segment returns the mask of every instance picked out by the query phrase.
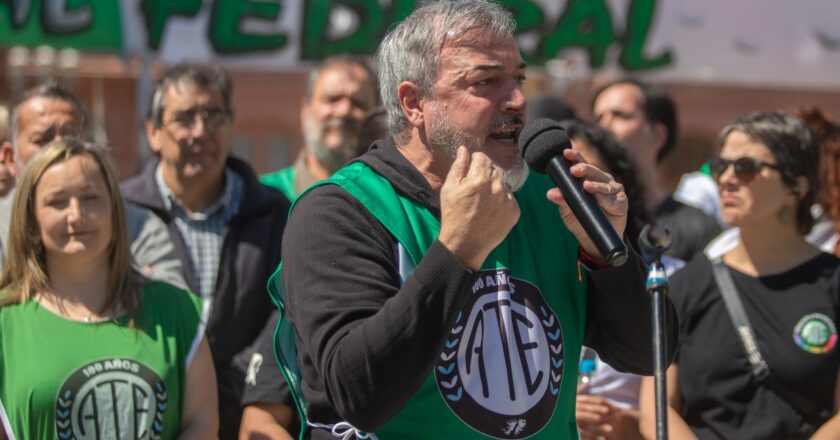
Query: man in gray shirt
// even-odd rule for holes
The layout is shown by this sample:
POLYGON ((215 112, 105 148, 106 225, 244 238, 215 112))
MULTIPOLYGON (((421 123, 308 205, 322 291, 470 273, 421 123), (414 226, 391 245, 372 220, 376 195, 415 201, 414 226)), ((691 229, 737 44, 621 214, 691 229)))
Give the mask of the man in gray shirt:
POLYGON ((266 282, 280 262, 281 239, 290 203, 280 192, 259 183, 250 165, 232 155, 233 85, 227 72, 214 65, 182 63, 168 68, 157 83, 151 97, 146 129, 149 146, 155 154, 140 174, 122 184, 123 193, 129 202, 149 209, 165 223, 183 266, 185 278, 192 290, 204 299, 207 322, 206 333, 213 355, 219 393, 221 439, 237 439, 242 410, 240 404, 248 361, 253 351, 252 347, 274 308, 266 292, 266 282))

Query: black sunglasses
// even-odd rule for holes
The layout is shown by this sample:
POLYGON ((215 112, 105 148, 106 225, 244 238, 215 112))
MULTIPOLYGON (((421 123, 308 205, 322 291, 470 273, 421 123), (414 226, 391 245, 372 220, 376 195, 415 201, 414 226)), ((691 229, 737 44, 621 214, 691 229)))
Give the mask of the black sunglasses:
POLYGON ((745 183, 750 181, 760 172, 763 167, 768 167, 776 170, 780 170, 778 165, 765 162, 761 160, 745 156, 734 160, 725 159, 718 156, 708 161, 711 177, 717 182, 730 165, 734 165, 734 171, 738 180, 745 183))

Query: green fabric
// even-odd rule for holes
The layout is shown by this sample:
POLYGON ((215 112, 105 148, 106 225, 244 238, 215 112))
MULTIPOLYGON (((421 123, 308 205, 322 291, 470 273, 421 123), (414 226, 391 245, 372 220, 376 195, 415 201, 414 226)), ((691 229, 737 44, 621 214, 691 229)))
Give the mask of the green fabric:
MULTIPOLYGON (((514 297, 514 280, 518 296, 533 295, 524 301, 536 306, 530 311, 545 323, 545 334, 563 338, 550 347, 561 355, 541 359, 540 367, 553 373, 548 359, 562 376, 538 375, 536 382, 546 386, 541 402, 542 420, 535 420, 533 414, 499 414, 506 410, 498 405, 496 413, 476 409, 478 400, 464 395, 476 396, 475 374, 471 383, 472 395, 458 385, 454 371, 464 373, 464 348, 458 349, 461 336, 468 338, 464 325, 476 323, 470 309, 465 309, 455 322, 434 371, 409 403, 375 434, 381 439, 485 439, 489 435, 500 438, 521 438, 538 433, 546 438, 578 439, 574 416, 577 370, 584 330, 586 301, 585 281, 577 263, 578 242, 562 223, 556 207, 545 199, 545 192, 553 186, 545 176, 533 175, 516 195, 521 211, 520 220, 507 237, 489 256, 482 267, 482 273, 473 289, 477 310, 482 311, 495 305, 494 301, 478 304, 495 283, 503 284, 510 279, 510 298, 514 297), (444 361, 454 357, 457 351, 457 361, 444 361), (459 414, 454 408, 461 404, 459 414), (548 394, 559 395, 553 399, 548 394), (471 422, 462 421, 466 416, 471 422)), ((437 239, 440 223, 427 209, 397 193, 387 180, 362 163, 356 162, 344 168, 322 184, 334 184, 343 188, 356 198, 394 235, 416 267, 430 245, 437 239)), ((277 304, 282 305, 282 290, 279 285, 279 269, 270 288, 277 304)), ((278 344, 279 358, 288 358, 288 345, 278 344)), ((495 394, 499 389, 506 390, 505 384, 493 382, 489 387, 495 394)), ((507 329, 507 335, 523 329, 507 329)), ((483 348, 485 336, 482 329, 480 337, 483 348)), ((527 347, 519 353, 530 354, 527 347)), ((278 327, 278 339, 283 331, 278 327)))
POLYGON ((708 162, 704 162, 701 166, 699 170, 699 172, 700 172, 708 176, 712 175, 711 174, 710 166, 709 166, 708 162))
POLYGON ((127 316, 117 320, 86 323, 67 319, 54 314, 33 301, 0 307, 0 403, 17 439, 120 438, 177 438, 180 428, 186 372, 186 358, 196 338, 201 315, 201 298, 164 283, 150 282, 144 287, 141 308, 136 319, 136 328, 130 328, 127 316))
POLYGON ((285 194, 290 201, 294 201, 298 195, 295 190, 294 179, 295 181, 295 168, 294 165, 274 172, 265 174, 260 176, 259 179, 261 183, 279 190, 285 194))
POLYGON ((0 13, 0 46, 7 48, 14 46, 25 46, 33 49, 42 46, 49 46, 56 49, 71 48, 84 52, 107 52, 117 54, 126 54, 123 36, 130 32, 122 27, 123 19, 134 20, 135 11, 123 10, 121 2, 110 0, 69 0, 58 3, 43 0, 39 1, 1 2, 0 13))

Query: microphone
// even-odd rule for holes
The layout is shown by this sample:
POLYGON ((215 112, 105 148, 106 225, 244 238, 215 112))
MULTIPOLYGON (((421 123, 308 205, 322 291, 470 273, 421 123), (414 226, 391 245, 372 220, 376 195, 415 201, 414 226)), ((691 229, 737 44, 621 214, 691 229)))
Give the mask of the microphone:
POLYGON ((521 132, 519 138, 519 147, 527 164, 536 172, 549 175, 551 179, 560 190, 576 218, 610 266, 621 266, 627 260, 627 249, 598 205, 594 196, 583 189, 581 180, 572 176, 570 172, 570 163, 563 158, 563 150, 571 148, 571 142, 567 134, 555 121, 542 117, 526 125, 521 132))

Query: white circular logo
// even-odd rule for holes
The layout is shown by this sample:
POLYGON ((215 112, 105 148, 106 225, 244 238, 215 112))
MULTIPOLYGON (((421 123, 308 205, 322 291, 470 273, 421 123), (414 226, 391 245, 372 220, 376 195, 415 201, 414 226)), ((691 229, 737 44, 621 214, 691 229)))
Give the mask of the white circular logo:
POLYGON ((159 438, 163 430, 163 417, 168 405, 168 397, 164 381, 146 365, 133 360, 118 358, 113 358, 92 362, 75 371, 64 383, 57 396, 55 417, 56 431, 60 439, 92 440, 134 438, 159 438))
POLYGON ((507 269, 481 271, 472 291, 472 295, 451 329, 435 369, 435 375, 439 391, 449 407, 462 421, 485 435, 503 439, 517 439, 529 437, 539 432, 550 420, 558 402, 563 363, 562 333, 558 320, 546 303, 536 286, 523 280, 511 278, 507 269))
POLYGON ((515 415, 536 405, 545 393, 548 383, 545 379, 550 373, 550 359, 546 334, 541 325, 534 325, 540 322, 539 316, 524 305, 511 300, 509 291, 503 289, 497 297, 486 295, 477 300, 465 324, 464 343, 460 344, 458 352, 458 367, 466 392, 481 406, 497 413, 507 415, 515 415), (504 360, 501 362, 490 362, 490 360, 504 360))

